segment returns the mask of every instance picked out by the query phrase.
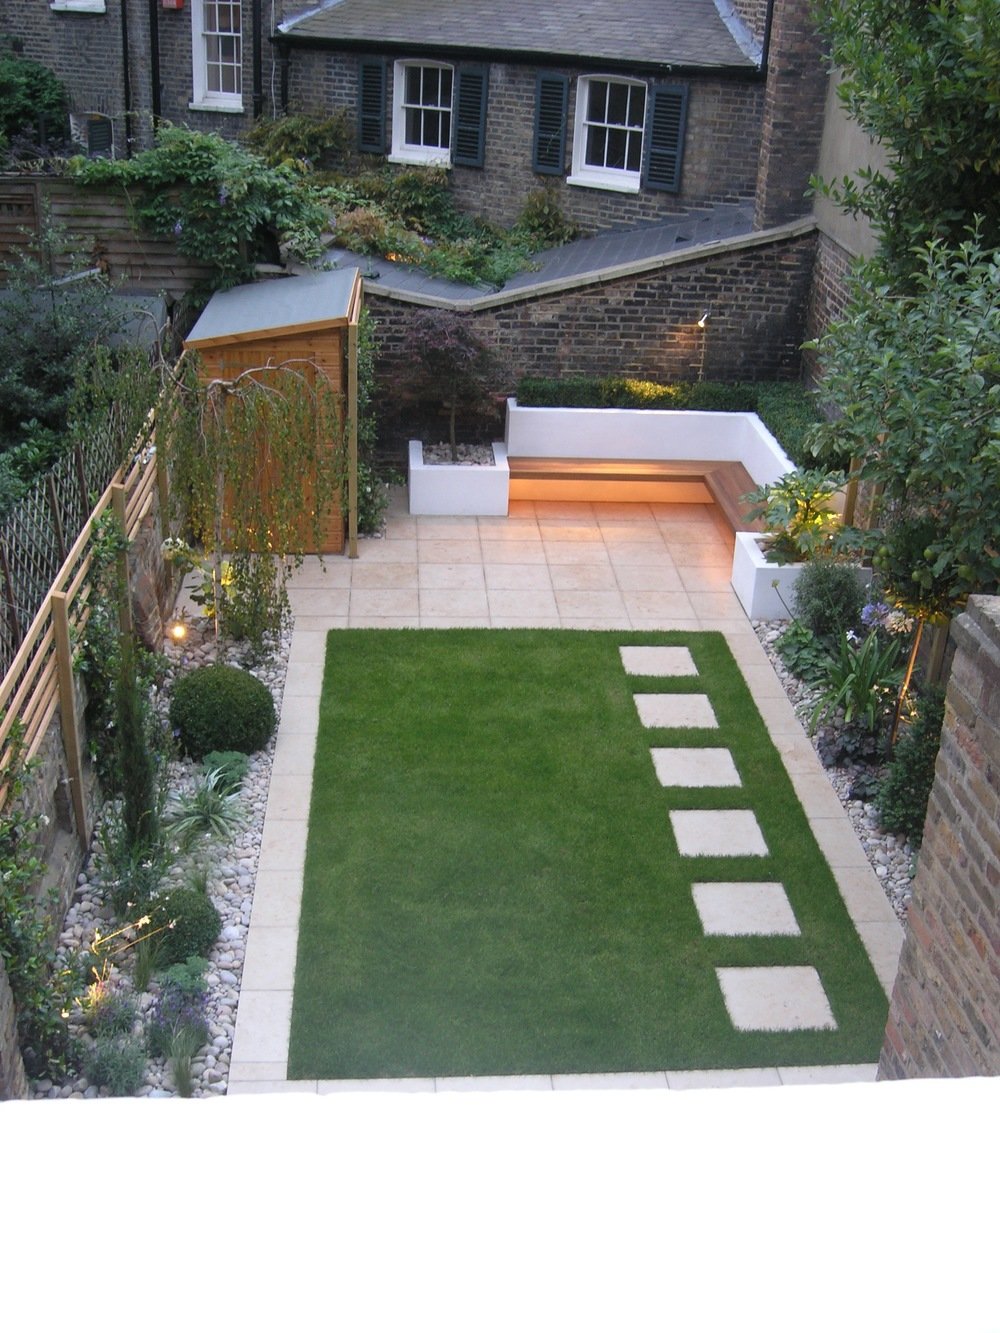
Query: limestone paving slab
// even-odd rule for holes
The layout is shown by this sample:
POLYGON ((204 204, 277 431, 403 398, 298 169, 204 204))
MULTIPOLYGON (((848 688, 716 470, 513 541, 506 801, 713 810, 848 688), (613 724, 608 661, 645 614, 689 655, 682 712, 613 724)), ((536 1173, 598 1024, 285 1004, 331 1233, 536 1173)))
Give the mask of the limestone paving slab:
POLYGON ((292 991, 294 984, 298 932, 295 926, 259 926, 249 935, 243 968, 242 985, 253 991, 292 991))
POLYGON ((702 748, 690 747, 652 747, 651 754, 657 778, 662 786, 691 788, 708 787, 740 787, 742 783, 730 751, 721 747, 702 748))
POLYGON ((276 990, 255 991, 245 987, 241 991, 232 1056, 231 1069, 244 1062, 258 1063, 262 1062, 287 1064, 292 1002, 292 992, 276 990))
POLYGON ((666 1071, 667 1086, 672 1090, 693 1090, 709 1088, 729 1088, 779 1086, 781 1081, 776 1068, 761 1067, 726 1070, 698 1070, 666 1071))
POLYGON ((824 1065, 778 1067, 778 1074, 783 1085, 835 1084, 857 1082, 875 1082, 877 1077, 878 1064, 851 1064, 846 1065, 822 1066, 824 1065))
POLYGON ((696 676, 698 672, 690 652, 686 647, 660 646, 621 646, 619 650, 623 666, 626 674, 653 677, 696 676))
POLYGON ((684 856, 768 856, 768 848, 753 811, 747 810, 693 810, 689 811, 670 811, 670 818, 680 854, 684 856))
POLYGON ((696 882, 691 888, 704 933, 709 936, 782 935, 798 936, 801 932, 783 886, 780 882, 756 881, 696 882))
POLYGON ((683 728, 718 729, 717 719, 708 696, 701 694, 664 693, 634 694, 633 698, 643 726, 649 728, 683 728))
POLYGON ((715 969, 727 1010, 734 1026, 741 1031, 787 1031, 836 1029, 836 1024, 818 973, 815 968, 807 966, 778 967, 719 967, 715 969))
POLYGON ((258 874, 254 892, 251 920, 251 934, 259 927, 284 926, 297 927, 301 910, 302 880, 298 872, 273 870, 265 874, 258 874))

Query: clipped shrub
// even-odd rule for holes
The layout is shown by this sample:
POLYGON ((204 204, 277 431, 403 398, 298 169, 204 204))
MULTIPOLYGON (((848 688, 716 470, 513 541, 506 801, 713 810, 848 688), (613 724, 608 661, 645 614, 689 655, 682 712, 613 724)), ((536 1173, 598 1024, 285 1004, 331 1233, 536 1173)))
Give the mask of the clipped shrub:
POLYGON ((221 919, 217 910, 207 895, 192 887, 180 887, 163 894, 150 907, 151 926, 164 928, 157 938, 161 941, 158 956, 159 963, 164 966, 183 962, 191 956, 206 957, 218 938, 221 927, 221 919))
POLYGON ((689 410, 739 412, 749 412, 757 409, 757 397, 756 386, 740 383, 726 383, 710 381, 700 381, 682 386, 687 389, 686 400, 683 406, 689 410))
POLYGON ((944 693, 933 689, 922 698, 917 716, 898 740, 890 763, 876 794, 875 805, 882 825, 889 831, 903 833, 915 846, 920 844, 934 773, 944 716, 944 693))
POLYGON ((601 380, 595 377, 581 376, 568 376, 561 379, 541 377, 524 377, 519 383, 516 390, 517 403, 522 406, 549 407, 598 407, 603 405, 601 398, 601 380))
MULTIPOLYGON (((809 436, 812 429, 822 418, 812 394, 799 383, 763 383, 755 386, 755 400, 753 408, 771 433, 780 443, 784 451, 796 466, 805 467, 812 461, 809 436)), ((850 458, 839 455, 828 460, 834 468, 847 468, 850 458)))
POLYGON ((865 582, 856 566, 824 558, 816 558, 806 563, 799 574, 792 593, 793 609, 797 618, 819 639, 835 641, 841 633, 856 629, 861 624, 861 613, 866 597, 865 582))
POLYGON ((194 759, 200 759, 211 750, 231 750, 249 754, 262 748, 274 732, 277 720, 272 696, 266 686, 246 670, 221 664, 196 668, 180 679, 174 688, 170 706, 170 721, 177 734, 182 749, 194 759))

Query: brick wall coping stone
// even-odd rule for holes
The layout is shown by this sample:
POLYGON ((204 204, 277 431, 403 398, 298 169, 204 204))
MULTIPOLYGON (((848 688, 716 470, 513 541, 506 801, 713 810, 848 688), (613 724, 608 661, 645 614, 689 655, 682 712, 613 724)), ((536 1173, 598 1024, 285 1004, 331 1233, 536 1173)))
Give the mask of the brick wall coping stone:
MULTIPOLYGON (((517 286, 486 293, 477 288, 432 277, 413 267, 359 255, 343 249, 330 249, 325 256, 326 261, 338 265, 358 265, 363 277, 367 293, 415 305, 449 309, 464 313, 486 310, 544 296, 575 290, 625 277, 701 261, 717 255, 737 253, 812 234, 818 229, 812 216, 771 228, 669 248, 655 255, 648 255, 549 279, 542 270, 516 275, 517 286), (371 277, 370 270, 375 261, 379 266, 379 274, 371 277)), ((635 235, 641 237, 643 229, 637 229, 635 235)))

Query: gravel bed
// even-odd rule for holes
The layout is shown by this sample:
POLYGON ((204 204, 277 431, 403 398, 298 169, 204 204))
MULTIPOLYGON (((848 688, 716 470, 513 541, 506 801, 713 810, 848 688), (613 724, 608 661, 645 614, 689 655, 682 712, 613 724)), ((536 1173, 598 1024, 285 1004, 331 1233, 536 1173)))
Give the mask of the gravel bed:
MULTIPOLYGON (((899 921, 905 923, 911 896, 916 851, 905 837, 887 832, 880 827, 874 804, 854 794, 859 781, 869 781, 875 769, 864 763, 851 763, 827 768, 826 772, 849 817, 870 862, 899 921)), ((819 694, 787 671, 774 645, 787 627, 787 621, 753 621, 753 627, 800 720, 806 726, 819 694)), ((817 749, 817 736, 812 742, 817 749)))
MULTIPOLYGON (((275 742, 273 737, 266 748, 252 757, 241 790, 242 820, 229 842, 208 841, 169 866, 162 888, 183 884, 199 863, 206 870, 209 894, 222 920, 220 935, 208 958, 206 1014, 209 1026, 208 1042, 194 1057, 191 1068, 194 1098, 226 1094, 239 994, 275 742)), ((104 870, 99 829, 66 917, 58 945, 62 959, 89 949, 97 930, 105 937, 119 925, 104 897, 104 870)), ((239 666, 245 665, 239 647, 217 643, 210 631, 197 646, 167 644, 164 651, 175 667, 186 670, 218 660, 239 666)), ((269 687, 279 714, 292 631, 288 626, 273 657, 248 669, 269 687)), ((134 997, 139 1011, 136 1033, 155 1004, 159 991, 154 977, 147 992, 135 995, 127 949, 109 975, 115 988, 134 997)), ((35 1098, 92 1098, 109 1095, 107 1089, 94 1087, 84 1075, 59 1083, 47 1078, 34 1083, 35 1098)), ((177 1095, 168 1061, 164 1058, 148 1058, 140 1096, 156 1098, 177 1095)), ((201 775, 201 766, 189 760, 171 762, 168 771, 168 801, 193 790, 201 775)), ((89 1041, 82 1007, 70 1015, 70 1023, 83 1044, 89 1041)), ((169 690, 169 680, 161 704, 165 708, 169 690)))

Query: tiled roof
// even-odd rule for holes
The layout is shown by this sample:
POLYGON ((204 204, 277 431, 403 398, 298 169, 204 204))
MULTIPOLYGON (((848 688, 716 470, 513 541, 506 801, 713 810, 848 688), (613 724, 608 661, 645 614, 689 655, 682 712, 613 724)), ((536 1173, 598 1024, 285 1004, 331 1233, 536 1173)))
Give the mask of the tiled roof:
POLYGON ((542 56, 636 64, 656 63, 680 67, 756 69, 746 41, 738 42, 712 0, 522 0, 346 0, 331 0, 282 24, 281 31, 293 37, 356 46, 376 44, 388 52, 411 48, 494 52, 537 59, 542 56))

